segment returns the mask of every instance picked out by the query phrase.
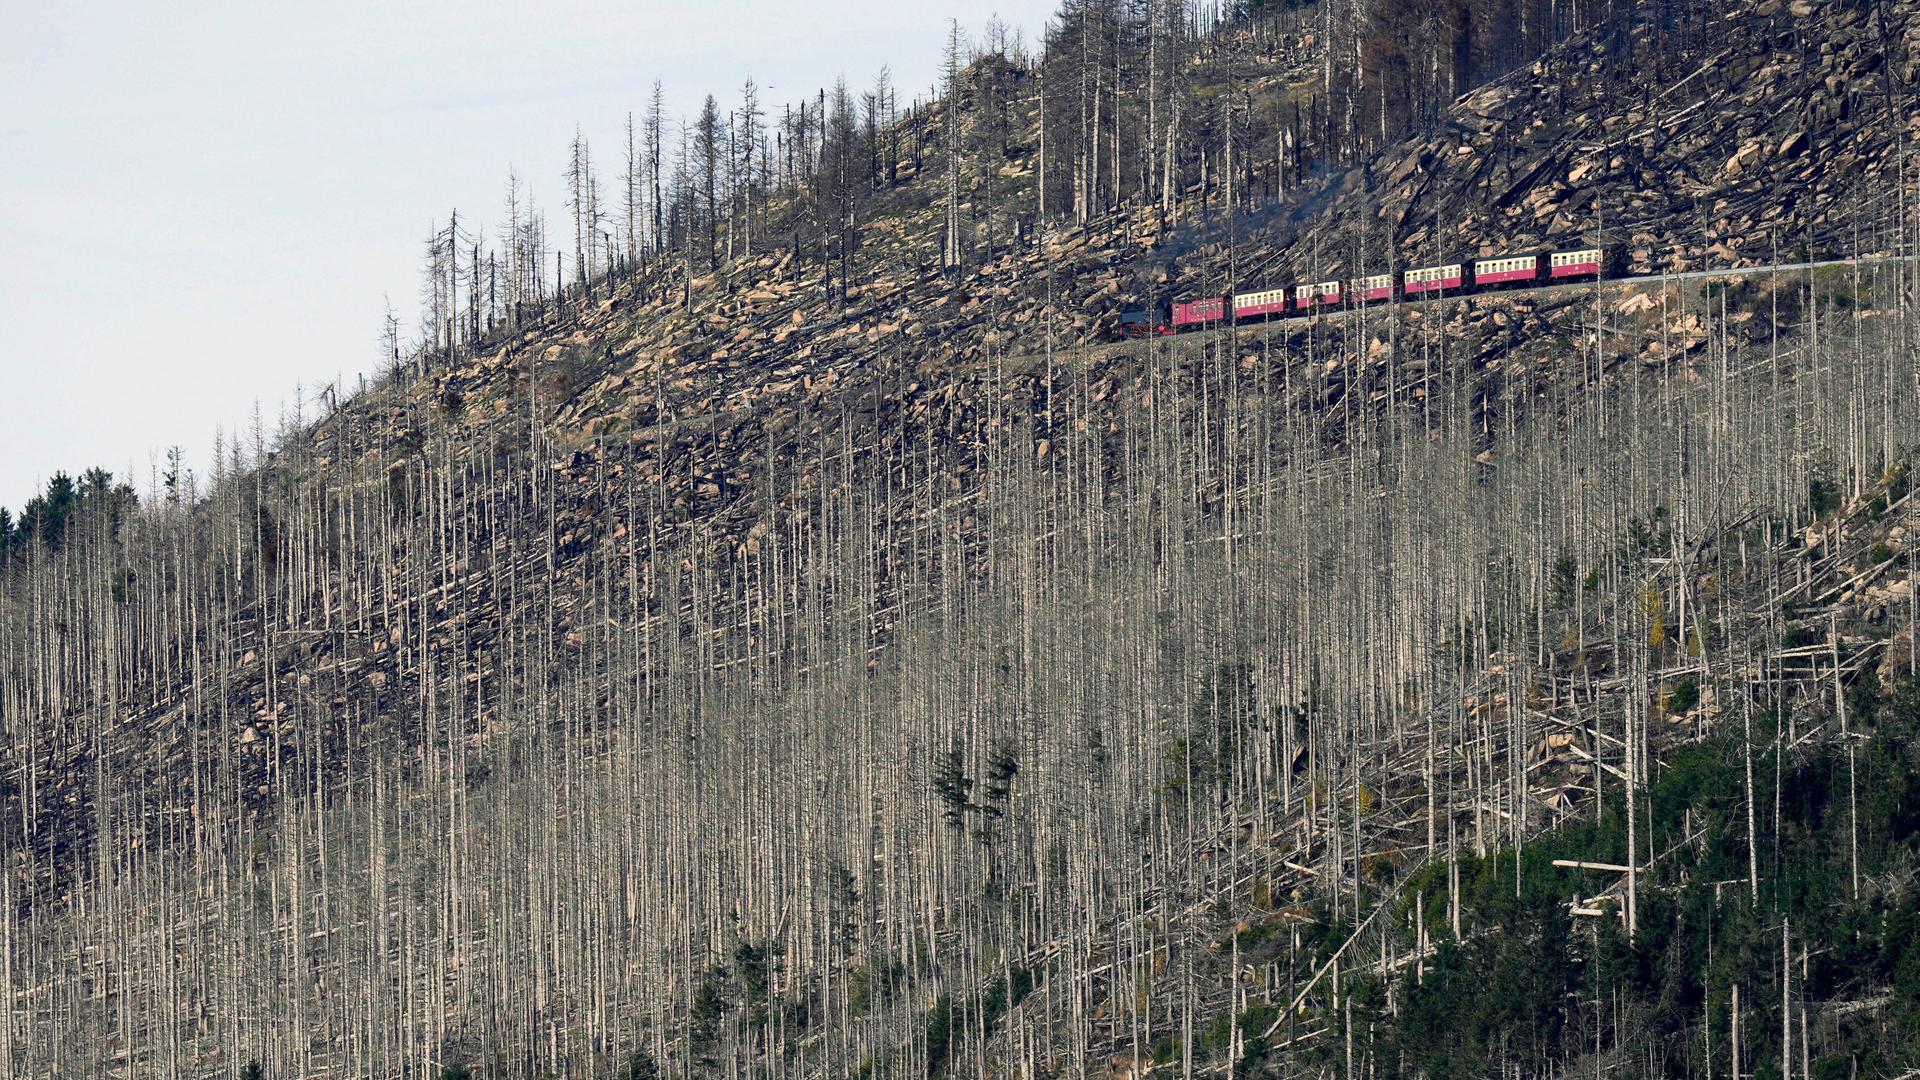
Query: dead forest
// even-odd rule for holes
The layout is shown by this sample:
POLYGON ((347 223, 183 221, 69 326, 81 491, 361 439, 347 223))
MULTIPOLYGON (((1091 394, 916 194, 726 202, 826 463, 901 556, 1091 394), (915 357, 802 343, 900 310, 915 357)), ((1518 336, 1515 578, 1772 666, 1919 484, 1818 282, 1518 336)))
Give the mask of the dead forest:
MULTIPOLYGON (((493 256, 453 221, 429 243, 421 336, 386 342, 390 373, 308 415, 298 406, 225 442, 209 474, 173 469, 139 494, 94 474, 0 553, 0 1077, 831 1077, 1455 1076, 1401 1034, 1470 951, 1497 937, 1508 891, 1556 913, 1535 932, 1628 956, 1700 886, 1778 947, 1700 964, 1698 1015, 1659 1036, 1613 986, 1655 977, 1595 964, 1539 996, 1540 1015, 1460 1060, 1502 1075, 1825 1076, 1906 1031, 1907 983, 1859 959, 1860 982, 1820 982, 1794 817, 1785 777, 1808 761, 1837 762, 1825 912, 1907 911, 1916 888, 1902 812, 1866 809, 1916 651, 1914 450, 1920 443, 1920 278, 1904 127, 1875 144, 1879 168, 1822 234, 1872 237, 1850 264, 1729 279, 1590 285, 1549 302, 1511 294, 1104 347, 1068 284, 1096 280, 1109 300, 1149 219, 1164 255, 1211 200, 1296 197, 1320 164, 1248 158, 1222 178, 1205 137, 1155 111, 1146 139, 1108 154, 1096 63, 1073 125, 1051 125, 1064 74, 1026 84, 1000 212, 990 169, 964 188, 958 114, 868 95, 868 143, 848 98, 766 140, 716 114, 691 127, 674 179, 652 123, 637 123, 623 233, 599 232, 580 145, 572 252, 518 215, 493 256), (975 300, 1047 252, 1049 229, 1082 260, 1029 325, 975 300), (887 304, 950 287, 942 334, 905 334, 887 304), (838 313, 829 337, 775 338, 798 311, 838 313), (1710 749, 1724 783, 1676 796, 1710 749)), ((1403 80, 1485 82, 1539 53, 1648 40, 1564 3, 1501 42, 1449 22, 1447 64, 1407 62, 1344 5, 1274 5, 1255 48, 1317 34, 1403 80)), ((1435 118, 1394 114, 1322 71, 1318 125, 1366 115, 1382 146, 1435 118)), ((1183 4, 1178 35, 1154 36, 1141 47, 1217 48, 1183 4)), ((1305 121, 1261 130, 1281 147, 1331 145, 1305 121)), ((1192 258, 1233 273, 1233 257, 1195 241, 1192 258)), ((1675 13, 1675 37, 1716 32, 1675 13)))
MULTIPOLYGON (((1821 320, 1757 356, 1717 332, 1679 373, 1599 367, 1542 422, 1485 439, 1471 397, 1443 373, 1326 439, 1323 419, 1274 409, 1304 358, 1182 342, 1153 351, 1127 386, 1085 385, 1062 355, 1055 438, 1035 441, 1023 412, 988 418, 978 443, 886 453, 853 426, 782 455, 786 468, 757 479, 768 515, 737 545, 665 516, 643 482, 435 442, 383 449, 384 470, 341 470, 291 432, 272 462, 243 460, 197 504, 77 522, 62 546, 7 566, 4 616, 10 831, 52 843, 10 858, 4 953, 11 1004, 0 1059, 11 1075, 224 1075, 244 1058, 289 1075, 418 1075, 469 1058, 523 1074, 576 1075, 643 1049, 665 1069, 818 1074, 1024 1068, 1064 1076, 1203 1027, 1211 1011, 1336 992, 1325 974, 1271 959, 1240 979, 1215 972, 1219 921, 1321 898, 1362 932, 1411 870, 1514 846, 1620 787, 1631 797, 1668 741, 1748 718, 1756 699, 1829 701, 1851 671, 1912 662, 1911 501, 1901 494, 1871 524, 1807 502, 1808 485, 1833 484, 1844 507, 1881 495, 1916 424, 1911 315, 1880 305, 1821 320), (1018 971, 1033 982, 1018 1004, 930 1046, 926 1010, 977 1016, 1018 971), (1663 710, 1658 691, 1685 676, 1700 687, 1693 708, 1663 710), (1821 640, 1799 646, 1778 615, 1788 601, 1821 640), (559 503, 584 503, 592 528, 555 526, 559 503), (1858 573, 1861 545, 1899 545, 1858 573)), ((1896 295, 1903 271, 1862 269, 1856 296, 1896 295)), ((1632 877, 1613 889, 1633 920, 1632 877)))

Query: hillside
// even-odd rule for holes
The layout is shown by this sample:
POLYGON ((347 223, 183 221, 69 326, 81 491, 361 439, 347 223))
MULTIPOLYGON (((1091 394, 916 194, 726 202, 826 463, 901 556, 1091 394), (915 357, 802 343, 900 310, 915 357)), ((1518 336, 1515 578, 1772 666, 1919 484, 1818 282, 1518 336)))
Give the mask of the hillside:
MULTIPOLYGON (((1012 401, 1033 402, 1046 355, 1111 339, 1122 307, 1152 295, 1209 295, 1236 281, 1261 284, 1586 242, 1623 246, 1627 272, 1642 274, 1887 253, 1904 233, 1897 162, 1915 123, 1899 98, 1920 64, 1920 26, 1907 6, 1831 8, 1814 27, 1792 8, 1757 3, 1714 20, 1656 31, 1657 5, 1620 29, 1570 38, 1528 67, 1462 99, 1435 133, 1392 144, 1347 170, 1328 151, 1300 167, 1323 179, 1255 210, 1224 213, 1218 177, 1187 188, 1169 226, 1160 205, 1123 205, 1088 225, 1018 223, 1037 171, 1037 129, 1017 139, 998 200, 1026 240, 994 246, 992 220, 976 226, 984 261, 956 277, 940 268, 937 216, 943 181, 935 154, 925 153, 864 227, 857 283, 818 277, 788 251, 767 252, 691 282, 692 307, 669 302, 683 270, 669 266, 625 283, 552 326, 502 335, 410 395, 413 408, 459 402, 461 431, 484 430, 523 400, 535 402, 543 424, 568 447, 634 459, 691 506, 699 483, 719 484, 723 504, 733 493, 720 465, 751 474, 755 452, 805 414, 890 411, 939 426, 953 409, 982 413, 983 384, 1011 377, 1012 401), (665 470, 704 423, 734 438, 665 470), (1795 65, 1779 58, 1806 45, 1820 61, 1795 65)), ((1273 94, 1312 74, 1314 35, 1298 30, 1220 39, 1208 65, 1273 94)), ((1491 307, 1470 305, 1448 346, 1478 367, 1513 348, 1557 349, 1545 332, 1581 300, 1514 300, 1519 329, 1486 325, 1491 307)), ((1317 347, 1331 354, 1357 351, 1361 343, 1336 340, 1317 347)), ((1105 363, 1122 350, 1094 350, 1091 362, 1105 363)), ((938 106, 916 122, 937 129, 938 106)))
MULTIPOLYGON (((1649 1, 1557 37, 1432 120, 1360 154, 1333 146, 1323 120, 1248 129, 1292 141, 1285 167, 1209 165, 1203 128, 1174 190, 1039 206, 1041 79, 1007 57, 978 58, 961 95, 900 120, 898 163, 829 256, 821 189, 770 190, 755 229, 792 242, 724 261, 663 254, 522 306, 445 351, 429 342, 384 380, 243 444, 207 483, 131 504, 103 480, 74 494, 68 524, 0 553, 0 795, 8 853, 0 1075, 96 1075, 429 1075, 463 1062, 484 1076, 1271 1073, 1727 1075, 1736 1025, 1746 1068, 1911 1069, 1911 787, 1916 329, 1911 264, 1492 298, 1122 345, 1106 341, 1130 299, 1275 275, 1605 238, 1645 271, 1772 262, 1771 252, 1911 252, 1908 88, 1920 53, 1920 5, 1761 3, 1706 21, 1649 1), (954 111, 1010 118, 961 206, 973 228, 958 267, 941 265, 954 111), (1694 938, 1702 910, 1742 953, 1725 962, 1694 938), (1761 952, 1785 926, 1786 995, 1761 952), (1553 858, 1639 867, 1635 875, 1554 868, 1553 858)), ((1313 8, 1194 33, 1182 48, 1190 104, 1244 95, 1249 119, 1314 98, 1332 17, 1313 8)))

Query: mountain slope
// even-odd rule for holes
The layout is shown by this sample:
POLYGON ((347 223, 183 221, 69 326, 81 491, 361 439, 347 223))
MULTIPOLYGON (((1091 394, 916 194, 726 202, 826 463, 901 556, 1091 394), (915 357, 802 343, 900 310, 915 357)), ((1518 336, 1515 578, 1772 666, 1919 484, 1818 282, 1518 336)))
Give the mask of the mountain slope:
MULTIPOLYGON (((773 1064, 805 1075, 1223 1067, 1233 1057, 1284 1073, 1339 1062, 1347 1006, 1406 956, 1404 896, 1465 875, 1448 904, 1472 923, 1504 847, 1557 827, 1562 846, 1632 777, 1660 844, 1674 833, 1658 763, 1689 738, 1724 739, 1747 702, 1815 716, 1870 670, 1894 683, 1912 670, 1911 501, 1900 448, 1915 444, 1913 320, 1897 264, 1730 289, 1600 289, 1561 300, 1510 296, 1400 312, 1376 323, 1295 325, 1121 347, 1094 345, 1134 282, 1205 285, 1235 261, 1296 257, 1316 221, 1323 242, 1365 205, 1341 175, 1261 219, 1219 218, 1159 220, 1154 208, 1039 231, 955 277, 924 264, 941 177, 912 171, 892 210, 872 220, 858 283, 815 284, 787 252, 742 259, 713 279, 661 264, 376 387, 252 450, 202 498, 82 525, 0 569, 0 708, 5 712, 9 1015, 0 1056, 17 1073, 231 1075, 256 1056, 275 1074, 400 1075, 463 1060, 500 1075, 605 1074, 644 1058, 679 1075, 773 1064)), ((1417 205, 1439 215, 1477 204, 1499 170, 1446 147, 1488 107, 1484 93, 1459 104, 1445 133, 1387 148, 1372 169, 1433 155, 1417 205)), ((1834 74, 1857 62, 1858 8, 1828 10, 1834 74)), ((1612 1046, 1639 1030, 1583 1003, 1561 1014, 1612 1046)), ((1875 130, 1866 124, 1784 160, 1836 163, 1875 130)), ((1584 69, 1611 46, 1585 35, 1541 62, 1584 69)), ((1549 1040, 1503 1053, 1536 1074, 1566 1059, 1549 1040)), ((1618 831, 1585 836, 1590 861, 1619 862, 1618 831)), ((1519 242, 1492 223, 1460 225, 1458 242, 1519 242)), ((1759 5, 1726 33, 1788 25, 1759 5)), ((1814 192, 1791 212, 1834 215, 1845 204, 1814 192)), ((1600 198, 1635 199, 1622 171, 1605 173, 1600 198)), ((1830 756, 1831 722, 1802 728, 1830 756)))

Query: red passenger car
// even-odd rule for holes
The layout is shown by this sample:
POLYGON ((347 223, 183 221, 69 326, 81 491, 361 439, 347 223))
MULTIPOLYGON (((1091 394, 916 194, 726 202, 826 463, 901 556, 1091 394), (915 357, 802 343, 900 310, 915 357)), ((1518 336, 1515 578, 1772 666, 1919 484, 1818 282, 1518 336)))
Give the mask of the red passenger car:
POLYGON ((1476 285, 1488 285, 1535 280, 1540 277, 1540 257, 1536 255, 1505 256, 1475 261, 1474 267, 1474 281, 1476 285))
POLYGON ((1462 287, 1465 281, 1465 268, 1463 264, 1446 264, 1448 265, 1407 270, 1404 276, 1404 293, 1410 296, 1431 291, 1456 290, 1462 287))
POLYGON ((1284 313, 1288 308, 1287 289, 1275 289, 1257 292, 1240 293, 1233 296, 1235 320, 1243 320, 1284 313))
POLYGON ((1394 294, 1394 276, 1389 274, 1359 278, 1354 283, 1355 291, 1361 300, 1370 301, 1391 300, 1394 294))
POLYGON ((1603 249, 1587 249, 1585 250, 1552 253, 1549 257, 1551 278, 1557 278, 1580 276, 1597 276, 1602 272, 1604 260, 1603 249))
POLYGON ((1219 321, 1225 317, 1226 301, 1224 297, 1215 297, 1206 299, 1176 303, 1173 309, 1173 326, 1178 327, 1189 326, 1219 321))

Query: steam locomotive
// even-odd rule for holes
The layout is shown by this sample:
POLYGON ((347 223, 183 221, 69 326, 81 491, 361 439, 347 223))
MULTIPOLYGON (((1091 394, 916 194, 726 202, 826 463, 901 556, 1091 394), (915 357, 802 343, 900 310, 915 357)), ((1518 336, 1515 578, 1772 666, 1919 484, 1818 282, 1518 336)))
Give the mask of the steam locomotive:
POLYGON ((1504 256, 1411 269, 1398 273, 1328 281, 1133 308, 1122 312, 1120 327, 1123 338, 1138 338, 1197 331, 1222 322, 1255 322, 1307 316, 1318 311, 1418 299, 1450 293, 1477 293, 1499 288, 1528 288, 1538 283, 1605 275, 1610 263, 1603 248, 1504 256))

